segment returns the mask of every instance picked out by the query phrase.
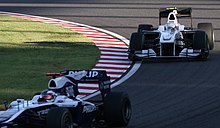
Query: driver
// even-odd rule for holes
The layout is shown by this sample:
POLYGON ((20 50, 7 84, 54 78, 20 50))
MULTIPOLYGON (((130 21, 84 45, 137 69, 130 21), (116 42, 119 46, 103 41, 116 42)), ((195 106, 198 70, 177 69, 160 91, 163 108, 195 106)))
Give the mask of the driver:
POLYGON ((169 14, 167 22, 167 29, 170 30, 175 30, 176 27, 177 29, 178 23, 176 16, 177 12, 176 10, 172 10, 174 11, 170 13, 169 14))
POLYGON ((43 90, 40 95, 39 103, 40 102, 50 102, 54 101, 56 94, 55 96, 56 93, 54 91, 50 90, 43 90))
POLYGON ((76 81, 72 81, 67 78, 64 76, 54 79, 50 80, 48 86, 49 89, 54 90, 57 94, 62 95, 64 95, 70 98, 70 97, 72 98, 76 97, 79 93, 78 89, 78 85, 76 81))

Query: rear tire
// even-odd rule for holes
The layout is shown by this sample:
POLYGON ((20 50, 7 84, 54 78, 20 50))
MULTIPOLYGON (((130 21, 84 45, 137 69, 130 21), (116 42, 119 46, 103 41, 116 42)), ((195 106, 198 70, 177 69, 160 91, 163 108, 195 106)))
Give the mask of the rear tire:
POLYGON ((151 30, 153 26, 154 25, 146 24, 140 24, 138 27, 138 32, 140 33, 145 30, 151 30))
POLYGON ((50 109, 48 113, 46 118, 47 122, 47 127, 50 128, 73 128, 73 123, 71 114, 67 108, 63 108, 57 107, 58 108, 54 108, 50 109))
POLYGON ((138 50, 142 50, 142 34, 140 33, 135 32, 137 33, 132 33, 130 41, 129 50, 130 53, 129 54, 128 58, 132 61, 136 61, 137 59, 135 55, 135 51, 138 50))
POLYGON ((193 50, 201 50, 201 56, 199 56, 199 59, 204 60, 206 60, 209 54, 209 49, 210 49, 209 47, 207 34, 203 31, 196 31, 193 36, 193 50))
POLYGON ((131 118, 132 109, 131 108, 131 103, 128 94, 123 92, 111 92, 105 97, 104 102, 104 116, 106 121, 108 125, 109 126, 122 127, 127 126, 131 118))
POLYGON ((141 50, 142 48, 142 34, 140 33, 132 33, 130 41, 129 50, 141 50))
POLYGON ((198 29, 200 29, 206 32, 207 36, 208 36, 209 48, 211 51, 214 47, 214 34, 213 27, 211 23, 199 23, 198 25, 198 29))

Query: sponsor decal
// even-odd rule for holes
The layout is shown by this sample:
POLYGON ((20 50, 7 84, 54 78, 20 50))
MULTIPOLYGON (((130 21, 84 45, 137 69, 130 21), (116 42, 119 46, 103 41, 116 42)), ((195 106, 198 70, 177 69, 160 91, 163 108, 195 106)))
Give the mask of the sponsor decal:
POLYGON ((41 110, 37 112, 39 116, 42 115, 44 115, 48 113, 50 109, 44 109, 46 110, 41 110))
MULTIPOLYGON (((90 70, 92 71, 87 71, 87 73, 85 77, 91 78, 95 77, 99 75, 99 72, 98 71, 94 71, 90 70)), ((79 72, 83 72, 81 71, 69 71, 69 75, 78 74, 79 72)))

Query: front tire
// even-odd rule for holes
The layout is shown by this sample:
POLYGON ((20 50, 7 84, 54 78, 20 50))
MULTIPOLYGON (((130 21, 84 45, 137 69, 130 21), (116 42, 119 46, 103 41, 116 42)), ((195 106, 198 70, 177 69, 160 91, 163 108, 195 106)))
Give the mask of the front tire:
POLYGON ((213 27, 211 23, 199 23, 198 25, 198 29, 200 29, 206 32, 207 36, 208 36, 209 48, 211 51, 214 47, 214 34, 213 27))
POLYGON ((207 58, 209 54, 209 51, 210 47, 209 49, 208 38, 206 32, 202 31, 197 31, 194 33, 193 40, 193 50, 201 50, 201 55, 199 57, 200 60, 207 60, 207 58))
POLYGON ((46 118, 47 122, 47 128, 73 128, 73 123, 71 114, 67 108, 62 108, 56 107, 58 108, 53 108, 50 110, 49 111, 46 118))
POLYGON ((131 108, 131 103, 128 94, 123 92, 111 92, 105 97, 104 102, 104 116, 106 121, 108 125, 108 126, 123 127, 127 126, 131 118, 132 109, 131 108))

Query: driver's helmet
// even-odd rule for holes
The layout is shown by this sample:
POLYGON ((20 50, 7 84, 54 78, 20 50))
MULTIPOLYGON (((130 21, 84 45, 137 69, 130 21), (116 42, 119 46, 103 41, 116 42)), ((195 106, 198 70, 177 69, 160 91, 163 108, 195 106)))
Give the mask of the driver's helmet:
POLYGON ((175 25, 174 21, 169 21, 167 24, 168 29, 171 29, 176 27, 176 23, 175 25))
POLYGON ((51 90, 43 90, 40 95, 40 98, 45 101, 54 101, 55 97, 55 92, 51 90))
POLYGON ((167 24, 168 29, 172 29, 175 28, 178 24, 177 18, 176 14, 177 16, 177 11, 175 10, 172 11, 174 12, 169 13, 168 17, 167 24))

